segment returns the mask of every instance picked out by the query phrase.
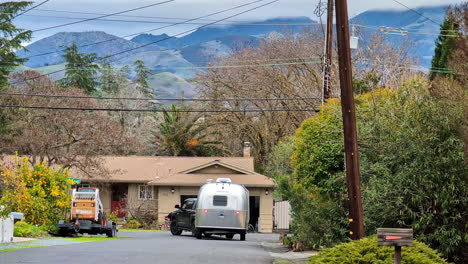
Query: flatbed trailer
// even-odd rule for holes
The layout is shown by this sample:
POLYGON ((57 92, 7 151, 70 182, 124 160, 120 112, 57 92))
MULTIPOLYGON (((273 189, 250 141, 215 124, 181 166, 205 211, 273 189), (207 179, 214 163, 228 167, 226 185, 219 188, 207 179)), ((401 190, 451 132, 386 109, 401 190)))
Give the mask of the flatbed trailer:
POLYGON ((99 196, 99 189, 95 188, 81 188, 77 190, 73 190, 72 196, 70 220, 69 222, 62 220, 57 224, 59 235, 64 236, 75 234, 105 234, 109 237, 115 237, 118 231, 115 223, 111 221, 108 221, 104 212, 102 203, 99 196))

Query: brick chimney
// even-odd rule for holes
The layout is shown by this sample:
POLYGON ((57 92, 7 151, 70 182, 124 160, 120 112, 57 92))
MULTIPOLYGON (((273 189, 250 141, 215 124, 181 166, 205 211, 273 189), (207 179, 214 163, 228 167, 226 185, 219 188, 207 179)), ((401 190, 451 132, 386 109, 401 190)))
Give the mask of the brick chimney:
POLYGON ((251 143, 247 141, 245 143, 244 141, 243 152, 243 156, 244 158, 248 158, 251 157, 251 143))

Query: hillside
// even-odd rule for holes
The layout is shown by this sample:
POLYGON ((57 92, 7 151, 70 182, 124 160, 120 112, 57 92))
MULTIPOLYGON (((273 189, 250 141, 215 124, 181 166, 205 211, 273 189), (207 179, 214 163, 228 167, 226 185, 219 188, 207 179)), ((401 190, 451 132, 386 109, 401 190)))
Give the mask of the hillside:
MULTIPOLYGON (((61 56, 63 47, 71 45, 74 41, 79 47, 79 51, 83 53, 97 53, 99 57, 120 52, 141 46, 140 45, 131 41, 108 34, 104 32, 94 31, 89 32, 64 32, 58 33, 46 38, 41 39, 27 46, 28 52, 21 50, 16 53, 21 57, 27 57, 38 54, 53 52, 55 53, 41 56, 32 57, 24 64, 29 67, 38 67, 56 64, 60 63, 64 61, 61 56), (94 44, 92 43, 102 42, 98 44, 94 44), (85 47, 81 47, 79 46, 89 45, 85 47)), ((129 52, 113 58, 116 59, 143 51, 153 51, 161 49, 157 46, 151 46, 129 52)))

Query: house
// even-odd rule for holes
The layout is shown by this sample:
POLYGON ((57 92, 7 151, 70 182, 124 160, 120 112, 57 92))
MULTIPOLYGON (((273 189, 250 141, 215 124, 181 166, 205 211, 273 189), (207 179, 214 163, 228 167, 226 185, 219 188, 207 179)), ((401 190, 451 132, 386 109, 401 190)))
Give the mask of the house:
POLYGON ((128 216, 133 213, 147 213, 157 216, 159 222, 164 222, 164 217, 174 210, 175 204, 181 204, 185 199, 197 196, 200 186, 210 181, 214 181, 218 178, 231 178, 233 183, 244 185, 250 191, 250 224, 257 225, 260 232, 273 232, 273 194, 274 182, 269 178, 254 171, 254 159, 248 155, 245 157, 165 157, 143 156, 102 156, 103 166, 111 171, 110 176, 105 178, 90 178, 75 172, 74 177, 82 178, 82 183, 100 187, 101 199, 106 211, 119 212, 120 216, 128 216))

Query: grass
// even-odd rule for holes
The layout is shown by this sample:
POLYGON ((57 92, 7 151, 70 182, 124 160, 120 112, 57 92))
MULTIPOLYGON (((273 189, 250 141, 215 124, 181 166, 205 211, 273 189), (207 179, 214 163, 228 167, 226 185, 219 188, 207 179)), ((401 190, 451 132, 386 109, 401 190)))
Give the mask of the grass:
POLYGON ((69 239, 74 241, 85 242, 94 242, 110 240, 115 239, 119 239, 124 237, 113 237, 113 238, 98 236, 81 236, 79 237, 70 237, 72 238, 67 237, 66 239, 69 239))
POLYGON ((21 245, 19 246, 14 248, 0 249, 0 253, 7 252, 9 252, 23 249, 30 248, 40 247, 44 247, 45 246, 37 245, 21 245))
POLYGON ((118 230, 121 231, 131 231, 146 232, 167 232, 169 231, 163 230, 154 230, 138 229, 126 228, 122 228, 118 230))

